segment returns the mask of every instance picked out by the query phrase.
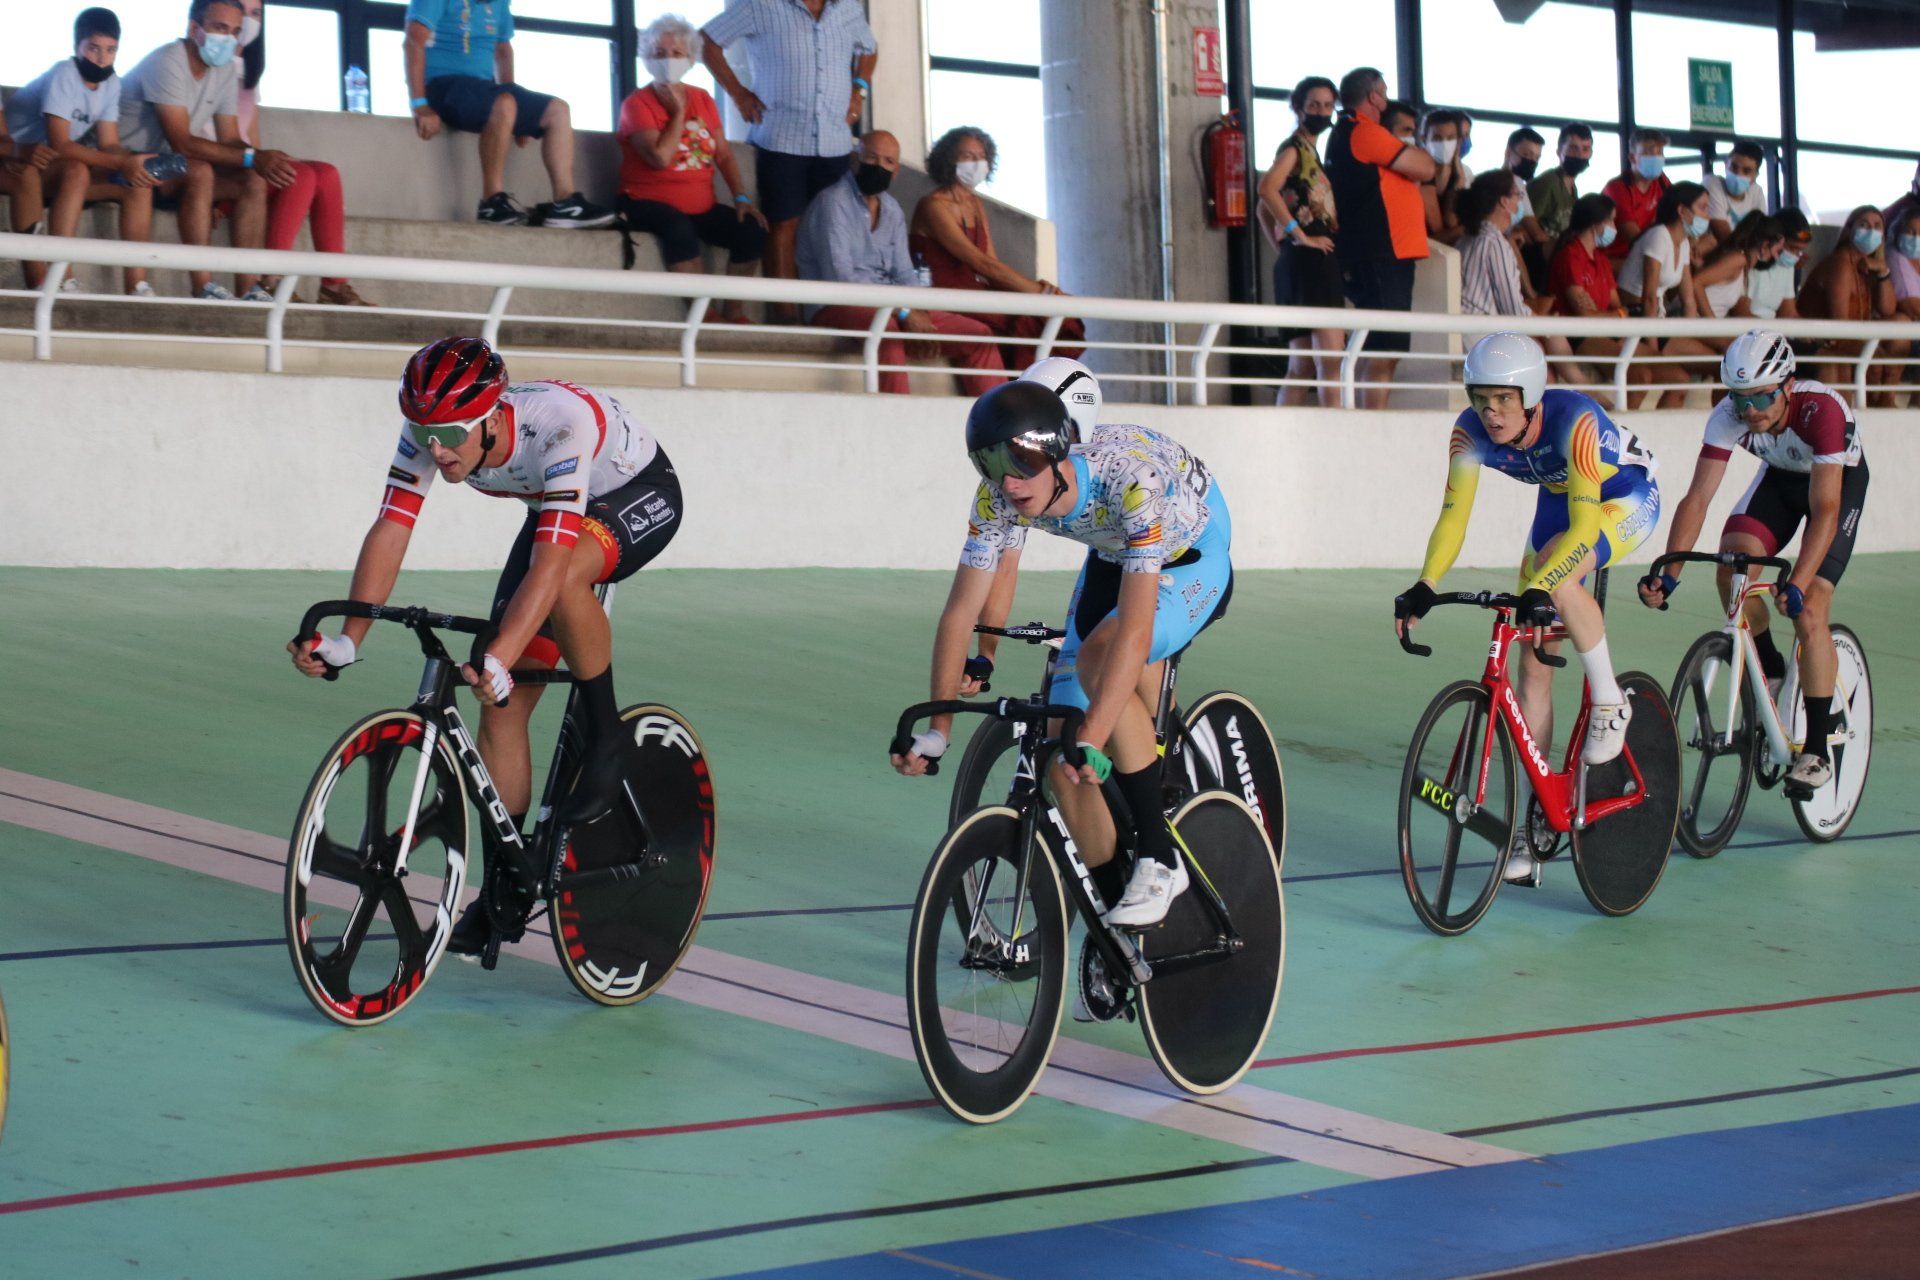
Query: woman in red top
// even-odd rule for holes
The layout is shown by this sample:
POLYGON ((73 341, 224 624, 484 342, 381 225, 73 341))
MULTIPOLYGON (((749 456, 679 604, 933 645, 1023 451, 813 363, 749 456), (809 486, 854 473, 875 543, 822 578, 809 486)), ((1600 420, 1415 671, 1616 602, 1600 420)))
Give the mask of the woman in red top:
MULTIPOLYGON (((746 191, 711 95, 681 81, 698 59, 702 37, 684 18, 661 16, 642 34, 643 61, 653 82, 633 92, 622 105, 618 127, 621 162, 619 208, 631 228, 653 234, 659 239, 662 258, 669 272, 698 273, 704 270, 700 241, 729 250, 729 275, 755 275, 766 240, 767 221, 746 191), (734 196, 730 206, 718 203, 712 182, 716 167, 734 196)), ((743 303, 721 303, 718 317, 726 323, 749 323, 743 303)))
MULTIPOLYGON (((1605 315, 1625 316, 1608 250, 1618 237, 1615 202, 1603 194, 1588 194, 1576 200, 1567 230, 1557 243, 1551 262, 1548 288, 1560 315, 1589 317, 1605 315)), ((1601 362, 1601 373, 1611 375, 1611 361, 1619 355, 1622 343, 1616 339, 1595 336, 1579 339, 1573 347, 1575 354, 1601 362)), ((1629 366, 1629 382, 1644 385, 1653 380, 1646 365, 1629 366)))
MULTIPOLYGON (((934 145, 927 156, 927 171, 936 188, 918 201, 909 226, 909 248, 917 265, 927 267, 933 287, 1055 294, 1065 292, 1050 281, 1029 278, 1000 260, 995 252, 985 205, 973 189, 991 177, 997 166, 997 149, 990 136, 978 128, 963 126, 948 130, 934 145)), ((1048 321, 1043 317, 968 313, 1001 338, 1037 339, 1048 321)), ((1082 353, 1079 346, 1058 344, 1084 342, 1085 330, 1080 320, 1064 320, 1050 355, 1072 358, 1082 353)), ((1034 346, 1021 344, 1006 354, 1009 366, 1029 364, 1037 352, 1034 346)))

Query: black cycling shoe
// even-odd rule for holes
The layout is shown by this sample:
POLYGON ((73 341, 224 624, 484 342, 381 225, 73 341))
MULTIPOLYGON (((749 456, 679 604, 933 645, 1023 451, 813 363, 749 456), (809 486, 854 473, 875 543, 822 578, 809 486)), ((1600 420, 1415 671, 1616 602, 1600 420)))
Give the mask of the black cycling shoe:
POLYGON ((601 750, 590 744, 587 753, 588 763, 582 768, 571 793, 559 812, 560 821, 570 826, 586 825, 605 816, 625 799, 621 784, 627 775, 624 738, 609 743, 601 750))
POLYGON ((463 956, 480 956, 492 934, 491 926, 481 901, 476 899, 465 908, 452 929, 447 947, 448 953, 463 956))

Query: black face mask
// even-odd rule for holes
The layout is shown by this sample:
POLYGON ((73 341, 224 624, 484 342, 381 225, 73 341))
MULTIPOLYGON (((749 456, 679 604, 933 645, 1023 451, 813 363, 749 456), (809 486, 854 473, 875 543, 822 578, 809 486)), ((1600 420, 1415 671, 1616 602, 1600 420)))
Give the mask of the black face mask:
POLYGON ((1579 157, 1564 157, 1561 162, 1560 167, 1563 173, 1570 177, 1576 177, 1587 169, 1590 163, 1589 158, 1579 157))
POLYGON ((1755 261, 1752 269, 1761 270, 1776 268, 1779 264, 1777 259, 1763 259, 1755 261))
POLYGON ((1332 116, 1313 113, 1309 113, 1302 116, 1302 126, 1309 135, 1317 135, 1323 132, 1332 125, 1332 116))
POLYGON ((1522 181, 1531 181, 1537 172, 1538 158, 1519 161, 1512 166, 1512 170, 1522 181))
POLYGON ((101 84, 116 73, 111 65, 103 67, 76 55, 73 60, 83 80, 90 84, 101 84))
POLYGON ((874 196, 886 191, 894 175, 878 163, 862 162, 855 169, 855 179, 857 187, 864 195, 874 196))

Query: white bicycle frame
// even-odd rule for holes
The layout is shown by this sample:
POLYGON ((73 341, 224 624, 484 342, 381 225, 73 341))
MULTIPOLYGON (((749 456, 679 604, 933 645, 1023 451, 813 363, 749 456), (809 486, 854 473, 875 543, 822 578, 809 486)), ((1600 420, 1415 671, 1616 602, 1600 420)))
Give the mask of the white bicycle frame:
MULTIPOLYGON (((1730 747, 1738 719, 1739 698, 1744 680, 1751 680, 1756 691, 1768 687, 1759 654, 1750 632, 1742 623, 1748 592, 1749 574, 1736 571, 1731 578, 1726 629, 1731 645, 1740 656, 1732 665, 1733 677, 1728 681, 1725 728, 1720 745, 1730 747)), ((1760 723, 1768 744, 1768 763, 1780 768, 1788 764, 1803 744, 1789 740, 1786 726, 1799 697, 1798 644, 1777 698, 1756 698, 1756 703, 1766 709, 1760 723)), ((1838 686, 1839 676, 1836 672, 1834 729, 1829 733, 1829 744, 1850 742, 1852 737, 1847 690, 1838 686)))

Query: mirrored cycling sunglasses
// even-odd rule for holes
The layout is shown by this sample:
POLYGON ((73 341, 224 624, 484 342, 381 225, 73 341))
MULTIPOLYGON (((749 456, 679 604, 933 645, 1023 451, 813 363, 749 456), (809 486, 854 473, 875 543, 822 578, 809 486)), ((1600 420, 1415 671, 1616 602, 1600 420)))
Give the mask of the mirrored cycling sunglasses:
POLYGON ((1750 394, 1736 391, 1730 394, 1735 410, 1742 413, 1767 409, 1775 403, 1784 392, 1784 387, 1776 387, 1767 392, 1750 394))
POLYGON ((448 449, 456 449, 466 441, 473 428, 485 421, 486 414, 464 422, 435 424, 408 422, 407 426, 414 441, 424 448, 435 442, 448 449))
POLYGON ((1049 456, 1038 435, 1024 435, 968 452, 969 457, 977 472, 991 484, 998 485, 1011 475, 1031 479, 1054 466, 1056 460, 1049 456))

